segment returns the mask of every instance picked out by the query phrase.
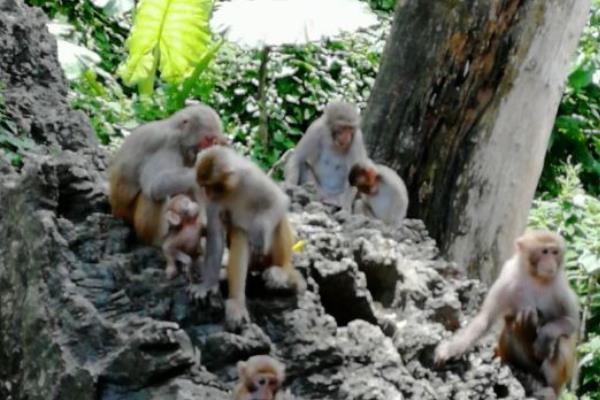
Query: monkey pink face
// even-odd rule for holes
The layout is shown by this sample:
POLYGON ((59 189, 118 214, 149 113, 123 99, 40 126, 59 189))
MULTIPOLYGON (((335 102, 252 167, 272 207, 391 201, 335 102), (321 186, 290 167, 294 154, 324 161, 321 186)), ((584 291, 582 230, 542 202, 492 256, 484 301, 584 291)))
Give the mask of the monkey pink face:
POLYGON ((198 151, 205 149, 217 144, 222 145, 226 145, 227 143, 225 139, 220 134, 214 133, 206 133, 201 135, 199 142, 197 143, 198 151))
POLYGON ((247 388, 250 394, 252 400, 273 400, 279 388, 279 381, 276 375, 267 373, 257 374, 249 383, 247 388))
POLYGON ((562 249, 554 245, 541 245, 529 250, 529 255, 530 271, 534 277, 545 283, 549 283, 554 279, 562 264, 563 260, 563 254, 562 249))
POLYGON ((354 127, 350 125, 339 125, 341 126, 336 126, 333 133, 334 141, 337 147, 341 150, 346 150, 350 145, 352 141, 354 134, 354 127))

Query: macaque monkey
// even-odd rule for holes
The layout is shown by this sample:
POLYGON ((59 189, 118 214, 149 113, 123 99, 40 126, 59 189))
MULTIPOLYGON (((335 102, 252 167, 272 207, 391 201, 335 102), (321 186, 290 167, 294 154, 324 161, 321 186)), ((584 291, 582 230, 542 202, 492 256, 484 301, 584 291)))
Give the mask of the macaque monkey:
POLYGON ((343 102, 332 102, 326 106, 323 115, 311 124, 302 138, 298 143, 285 167, 285 181, 292 184, 299 185, 310 182, 314 182, 318 189, 320 200, 326 203, 349 209, 351 204, 353 191, 348 182, 348 174, 351 168, 355 163, 367 158, 367 154, 360 128, 360 117, 354 105, 343 102))
POLYGON ((167 261, 166 274, 168 279, 173 279, 178 273, 177 263, 180 263, 188 274, 188 278, 191 283, 192 263, 196 262, 199 255, 199 247, 203 225, 201 211, 199 204, 186 195, 182 194, 178 194, 168 200, 165 207, 164 219, 166 234, 163 240, 162 249, 167 261))
POLYGON ((287 216, 289 199, 283 192, 258 166, 229 148, 216 146, 202 152, 199 156, 196 166, 198 184, 205 189, 206 196, 221 206, 229 239, 229 253, 227 271, 229 298, 225 303, 226 325, 229 329, 236 329, 249 319, 245 303, 245 292, 246 278, 249 266, 261 268, 268 267, 263 273, 267 286, 276 289, 292 289, 301 290, 305 287, 303 278, 292 265, 293 234, 287 216))
POLYGON ((216 143, 227 143, 222 133, 222 125, 219 117, 213 109, 205 105, 195 105, 183 109, 168 118, 139 126, 126 138, 112 161, 109 170, 109 200, 113 214, 132 223, 139 238, 147 244, 160 245, 160 228, 164 201, 169 196, 182 193, 187 193, 195 187, 195 180, 193 166, 198 152, 216 143))
POLYGON ((516 254, 505 263, 498 278, 491 288, 479 312, 472 322, 448 341, 441 343, 437 348, 435 354, 436 363, 441 364, 464 353, 488 330, 497 319, 504 318, 504 326, 495 352, 503 361, 532 372, 550 388, 551 395, 546 394, 544 398, 556 398, 573 374, 576 363, 575 349, 579 324, 579 309, 576 296, 570 287, 564 273, 563 261, 565 250, 565 244, 562 236, 546 231, 530 231, 516 240, 516 254))
POLYGON ((269 356, 264 355, 252 356, 245 362, 238 362, 239 381, 233 392, 233 400, 274 400, 285 378, 285 368, 283 364, 269 356))
POLYGON ((396 172, 386 166, 372 163, 370 160, 355 164, 351 169, 349 176, 349 183, 358 189, 359 196, 353 205, 353 211, 370 217, 379 219, 389 225, 396 226, 405 218, 408 206, 408 194, 405 184, 396 172))

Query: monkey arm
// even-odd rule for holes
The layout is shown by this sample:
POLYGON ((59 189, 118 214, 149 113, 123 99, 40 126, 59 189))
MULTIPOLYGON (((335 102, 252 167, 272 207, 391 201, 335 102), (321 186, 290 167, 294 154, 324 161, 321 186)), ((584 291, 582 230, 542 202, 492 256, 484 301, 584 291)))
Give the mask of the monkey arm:
POLYGON ((321 146, 320 145, 319 126, 325 123, 319 123, 320 119, 316 120, 318 121, 313 122, 295 148, 287 164, 286 164, 284 173, 286 182, 289 183, 298 185, 304 183, 304 178, 307 173, 307 167, 306 162, 318 158, 321 146))
POLYGON ((506 278, 501 275, 493 285, 485 299, 481 309, 474 319, 468 325, 455 335, 448 341, 443 343, 436 349, 435 356, 436 363, 442 363, 451 358, 457 357, 463 354, 481 338, 490 328, 500 315, 507 307, 510 295, 509 291, 505 284, 506 278))
POLYGON ((181 156, 170 150, 162 150, 146 160, 140 173, 140 185, 144 194, 156 201, 162 201, 168 196, 180 193, 184 193, 188 191, 196 185, 195 170, 192 168, 187 168, 183 166, 181 156))
POLYGON ((218 284, 220 271, 222 266, 222 262, 225 245, 225 228, 220 216, 220 207, 215 203, 209 202, 207 206, 207 229, 206 248, 204 260, 204 267, 202 273, 202 278, 206 287, 210 288, 218 284))

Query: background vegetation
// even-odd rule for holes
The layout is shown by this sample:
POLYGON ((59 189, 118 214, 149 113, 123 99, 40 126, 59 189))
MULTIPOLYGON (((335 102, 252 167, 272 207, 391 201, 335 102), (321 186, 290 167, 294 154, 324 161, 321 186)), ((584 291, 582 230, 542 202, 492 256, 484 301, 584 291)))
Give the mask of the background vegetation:
MULTIPOLYGON (((268 128, 273 138, 268 149, 255 139, 258 128, 258 105, 255 97, 258 87, 259 51, 244 51, 232 43, 226 43, 217 54, 213 62, 192 85, 191 96, 215 107, 223 118, 226 132, 258 162, 266 168, 279 158, 284 151, 293 146, 310 123, 329 100, 341 97, 365 106, 374 80, 390 23, 390 14, 396 0, 366 0, 380 17, 381 24, 378 28, 337 37, 308 45, 278 48, 271 55, 267 96, 268 128)), ((566 237, 570 245, 567 261, 568 275, 581 298, 586 320, 586 333, 580 346, 582 371, 578 394, 583 398, 600 399, 600 289, 598 279, 600 262, 600 142, 600 0, 595 0, 592 16, 582 38, 572 72, 568 80, 553 131, 544 169, 530 218, 530 225, 558 230, 566 237)), ((31 5, 41 6, 51 18, 69 22, 75 28, 70 40, 96 52, 100 57, 100 61, 71 82, 72 105, 88 113, 101 144, 115 147, 127 131, 141 122, 166 116, 178 107, 177 98, 180 88, 176 85, 158 81, 152 98, 139 97, 135 88, 125 87, 117 77, 117 68, 127 57, 125 42, 131 23, 131 13, 115 16, 96 6, 92 0, 26 0, 31 5)), ((4 110, 0 89, 0 146, 16 166, 20 164, 20 156, 31 143, 19 137, 4 110)))

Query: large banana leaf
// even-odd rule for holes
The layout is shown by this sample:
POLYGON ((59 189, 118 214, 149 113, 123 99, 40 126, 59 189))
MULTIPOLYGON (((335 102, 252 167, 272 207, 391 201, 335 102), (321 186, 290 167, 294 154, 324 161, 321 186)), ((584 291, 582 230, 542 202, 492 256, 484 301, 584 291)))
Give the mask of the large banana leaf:
POLYGON ((169 83, 179 83, 187 76, 202 59, 210 44, 211 38, 209 27, 209 19, 212 6, 212 0, 141 0, 138 5, 134 19, 134 24, 127 42, 129 53, 128 59, 120 67, 118 73, 127 85, 139 84, 141 94, 148 94, 152 92, 154 78, 158 66, 163 80, 169 83))

